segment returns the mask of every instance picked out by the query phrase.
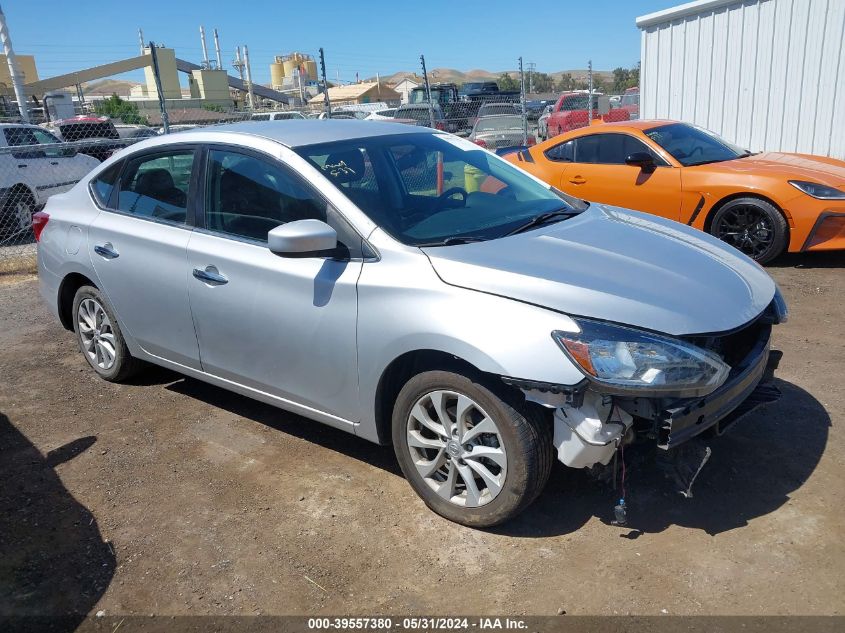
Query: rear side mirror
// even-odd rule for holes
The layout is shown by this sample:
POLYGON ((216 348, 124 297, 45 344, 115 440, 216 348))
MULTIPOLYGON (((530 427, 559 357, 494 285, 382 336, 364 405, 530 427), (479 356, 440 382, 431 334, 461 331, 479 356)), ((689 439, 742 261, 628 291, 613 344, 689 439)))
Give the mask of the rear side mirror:
POLYGON ((631 154, 626 158, 625 162, 627 165, 641 168, 644 172, 649 173, 653 172, 656 168, 656 164, 654 158, 649 154, 645 152, 636 152, 631 154))
POLYGON ((337 233, 333 228, 321 220, 313 219, 304 219, 290 222, 276 227, 268 232, 268 246, 269 250, 281 256, 290 257, 304 257, 326 255, 334 251, 337 247, 337 233))

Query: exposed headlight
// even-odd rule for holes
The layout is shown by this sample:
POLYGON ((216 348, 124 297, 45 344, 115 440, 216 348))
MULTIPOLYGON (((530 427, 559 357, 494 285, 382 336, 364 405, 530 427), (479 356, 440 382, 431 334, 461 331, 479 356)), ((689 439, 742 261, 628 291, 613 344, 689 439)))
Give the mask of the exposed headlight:
POLYGON ((790 180, 788 183, 809 196, 819 199, 840 200, 845 200, 845 192, 833 187, 816 183, 804 181, 790 180))
POLYGON ((574 318, 581 330, 577 333, 558 331, 551 333, 554 339, 568 356, 594 381, 617 392, 630 392, 635 395, 645 392, 666 397, 695 397, 709 394, 724 382, 731 368, 718 355, 683 341, 639 330, 586 319, 574 318))
POLYGON ((779 287, 776 287, 776 291, 773 300, 776 315, 777 323, 784 323, 788 321, 788 308, 779 287))

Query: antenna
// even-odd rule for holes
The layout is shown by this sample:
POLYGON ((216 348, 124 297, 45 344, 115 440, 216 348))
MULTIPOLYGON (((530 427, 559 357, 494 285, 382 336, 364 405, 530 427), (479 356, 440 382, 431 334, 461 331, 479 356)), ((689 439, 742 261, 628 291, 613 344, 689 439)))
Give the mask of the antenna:
POLYGON ((217 68, 221 70, 223 69, 222 59, 221 52, 219 44, 218 32, 215 27, 213 30, 213 36, 216 54, 217 68))
POLYGON ((203 67, 207 69, 210 65, 207 50, 205 34, 203 26, 200 26, 199 29, 201 40, 203 56, 203 67))

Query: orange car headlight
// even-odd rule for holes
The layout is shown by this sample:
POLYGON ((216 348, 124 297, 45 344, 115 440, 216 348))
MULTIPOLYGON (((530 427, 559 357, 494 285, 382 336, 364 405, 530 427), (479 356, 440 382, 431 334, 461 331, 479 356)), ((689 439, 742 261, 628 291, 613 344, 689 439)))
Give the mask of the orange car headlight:
POLYGON ((826 200, 845 200, 845 192, 833 187, 817 183, 795 180, 790 180, 788 183, 800 191, 814 198, 826 200))

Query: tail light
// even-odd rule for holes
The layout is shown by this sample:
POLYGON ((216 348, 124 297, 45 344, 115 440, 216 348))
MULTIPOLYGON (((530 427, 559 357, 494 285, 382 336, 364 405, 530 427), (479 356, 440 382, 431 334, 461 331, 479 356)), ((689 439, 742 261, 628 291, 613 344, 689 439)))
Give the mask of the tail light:
POLYGON ((479 139, 475 140, 474 139, 474 143, 483 148, 487 148, 488 147, 487 143, 483 140, 479 139))
POLYGON ((536 144, 536 138, 533 136, 528 136, 527 139, 527 144, 528 146, 532 146, 536 144))
POLYGON ((32 215, 32 229, 36 241, 40 241, 40 237, 49 220, 49 214, 43 211, 39 211, 32 215))
POLYGON ((446 127, 443 121, 436 121, 435 124, 435 128, 440 131, 446 131, 446 127))

